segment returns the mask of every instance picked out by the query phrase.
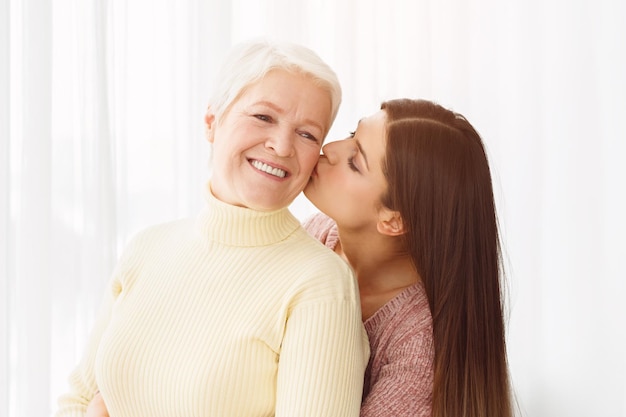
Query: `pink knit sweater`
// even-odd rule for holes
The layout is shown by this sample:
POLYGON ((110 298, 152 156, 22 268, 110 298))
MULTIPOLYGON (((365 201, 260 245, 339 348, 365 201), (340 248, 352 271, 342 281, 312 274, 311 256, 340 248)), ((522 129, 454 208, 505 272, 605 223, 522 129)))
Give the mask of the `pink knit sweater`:
MULTIPOLYGON (((369 339, 371 350, 371 356, 365 374, 363 398, 360 417, 429 417, 431 413, 434 352, 432 330, 432 319, 423 285, 419 283, 406 289, 388 302, 364 323, 369 339)), ((329 217, 320 213, 309 218, 304 224, 309 233, 333 250, 339 240, 336 224, 329 217)))

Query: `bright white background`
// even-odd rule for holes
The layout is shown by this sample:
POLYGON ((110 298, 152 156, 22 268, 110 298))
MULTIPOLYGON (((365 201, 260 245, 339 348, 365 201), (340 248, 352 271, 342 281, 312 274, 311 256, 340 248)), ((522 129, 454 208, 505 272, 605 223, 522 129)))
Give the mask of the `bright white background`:
MULTIPOLYGON (((507 258, 509 286, 509 354, 514 386, 524 417, 626 417, 626 219, 626 3, 620 0, 262 0, 258 1, 180 0, 0 0, 0 417, 49 416, 83 347, 105 284, 123 245, 133 233, 149 224, 195 214, 202 203, 202 187, 209 174, 209 147, 203 137, 202 119, 211 81, 218 64, 233 43, 259 34, 296 41, 315 49, 337 72, 344 88, 344 101, 329 140, 345 137, 360 117, 375 112, 382 100, 401 96, 429 98, 465 114, 484 137, 491 160, 507 258)), ((292 207, 300 218, 313 211, 301 197, 292 207)))

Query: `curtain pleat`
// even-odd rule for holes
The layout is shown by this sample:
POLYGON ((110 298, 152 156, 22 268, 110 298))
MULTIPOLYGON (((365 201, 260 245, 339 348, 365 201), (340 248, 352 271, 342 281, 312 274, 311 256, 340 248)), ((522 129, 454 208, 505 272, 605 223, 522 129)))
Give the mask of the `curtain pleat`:
POLYGON ((50 309, 51 301, 49 295, 51 284, 49 277, 51 238, 51 192, 50 181, 52 172, 51 155, 51 21, 49 2, 38 0, 26 0, 10 11, 10 17, 19 19, 19 25, 9 31, 10 47, 16 46, 18 50, 9 49, 9 117, 3 116, 9 127, 8 152, 10 159, 4 168, 9 190, 7 209, 9 222, 5 239, 7 276, 2 302, 8 322, 3 330, 7 363, 4 385, 8 415, 44 415, 49 411, 47 402, 31 401, 31 392, 42 392, 46 396, 50 391, 50 309))

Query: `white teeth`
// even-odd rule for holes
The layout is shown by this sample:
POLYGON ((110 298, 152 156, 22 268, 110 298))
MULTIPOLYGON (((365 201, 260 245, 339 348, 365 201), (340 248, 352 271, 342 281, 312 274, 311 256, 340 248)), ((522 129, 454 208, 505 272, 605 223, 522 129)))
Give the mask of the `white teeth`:
POLYGON ((283 178, 286 176, 286 172, 284 170, 277 168, 272 167, 266 164, 256 160, 252 160, 252 165, 257 169, 267 173, 278 177, 283 178))

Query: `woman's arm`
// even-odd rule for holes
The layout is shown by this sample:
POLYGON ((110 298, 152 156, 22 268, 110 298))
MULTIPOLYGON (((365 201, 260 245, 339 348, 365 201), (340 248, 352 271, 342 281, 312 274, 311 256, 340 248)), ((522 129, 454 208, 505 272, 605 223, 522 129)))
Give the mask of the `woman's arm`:
POLYGON ((358 416, 361 402, 363 377, 369 354, 369 346, 361 320, 360 309, 357 301, 344 300, 337 302, 300 306, 294 310, 288 320, 284 339, 279 361, 276 406, 276 417, 310 416, 315 417, 343 417, 358 416))
POLYGON ((431 413, 433 382, 433 361, 434 357, 431 340, 418 332, 414 334, 407 332, 399 343, 394 343, 384 347, 376 354, 383 359, 383 365, 378 369, 372 369, 372 376, 371 386, 363 402, 360 417, 430 417, 431 413))
POLYGON ((58 409, 54 417, 86 417, 87 406, 99 389, 95 376, 95 360, 102 337, 109 324, 114 304, 122 291, 122 279, 131 264, 130 260, 135 258, 135 239, 133 239, 126 248, 107 286, 94 327, 91 331, 83 357, 69 377, 70 390, 58 399, 58 409))
POLYGON ((329 217, 323 213, 317 213, 304 220, 302 224, 304 229, 312 236, 328 247, 333 250, 338 242, 338 235, 335 222, 329 217))
POLYGON ((84 355, 79 364, 69 376, 70 391, 59 398, 58 402, 59 408, 54 417, 83 417, 87 411, 87 406, 89 402, 94 396, 98 389, 95 377, 95 358, 102 335, 107 326, 112 306, 117 295, 115 288, 119 288, 119 283, 114 279, 109 285, 101 306, 95 325, 91 332, 84 355))

